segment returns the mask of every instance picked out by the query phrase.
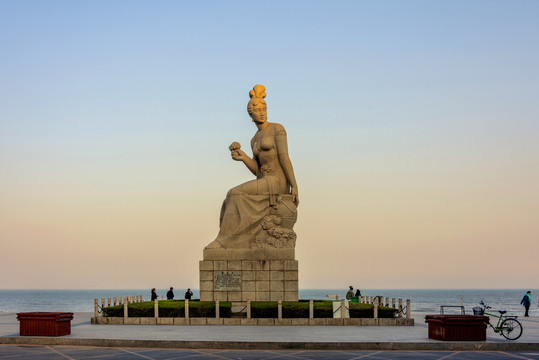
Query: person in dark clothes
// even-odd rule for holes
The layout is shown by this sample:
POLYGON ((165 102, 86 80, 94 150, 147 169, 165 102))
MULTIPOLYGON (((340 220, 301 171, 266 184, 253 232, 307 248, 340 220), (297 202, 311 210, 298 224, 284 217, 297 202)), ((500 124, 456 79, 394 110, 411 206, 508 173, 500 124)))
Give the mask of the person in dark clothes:
POLYGON ((531 291, 527 291, 520 303, 525 307, 525 315, 523 316, 528 317, 529 315, 529 310, 531 303, 531 291))
POLYGON ((355 293, 355 297, 360 297, 361 295, 361 293, 359 289, 357 289, 355 293))
POLYGON ((168 291, 166 295, 167 299, 168 300, 172 300, 174 297, 173 287, 170 287, 170 290, 168 291))
POLYGON ((185 294, 185 299, 186 299, 190 300, 193 294, 193 293, 190 288, 188 289, 187 290, 185 294))
POLYGON ((153 301, 157 299, 158 299, 158 294, 157 296, 156 289, 154 288, 152 288, 151 293, 151 301, 153 301))

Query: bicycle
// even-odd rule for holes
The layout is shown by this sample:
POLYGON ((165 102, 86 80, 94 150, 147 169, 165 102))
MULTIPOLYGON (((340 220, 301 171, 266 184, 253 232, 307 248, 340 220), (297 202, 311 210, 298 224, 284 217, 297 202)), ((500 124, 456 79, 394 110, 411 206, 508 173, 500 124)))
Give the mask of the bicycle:
POLYGON ((507 316, 503 315, 508 311, 502 310, 498 310, 499 315, 497 314, 489 313, 484 310, 493 309, 489 306, 485 305, 482 300, 479 304, 483 307, 474 307, 473 309, 474 315, 486 315, 498 318, 498 322, 495 326, 491 323, 490 318, 487 324, 493 328, 494 332, 498 333, 504 337, 509 340, 516 340, 522 335, 523 329, 521 323, 517 320, 517 316, 507 316))

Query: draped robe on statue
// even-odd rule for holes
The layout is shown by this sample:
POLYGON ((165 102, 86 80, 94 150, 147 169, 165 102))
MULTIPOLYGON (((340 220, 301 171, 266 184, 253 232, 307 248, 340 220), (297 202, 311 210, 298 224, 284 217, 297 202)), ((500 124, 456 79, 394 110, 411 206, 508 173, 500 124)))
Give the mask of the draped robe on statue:
POLYGON ((263 249, 280 248, 295 248, 296 234, 292 229, 297 217, 296 207, 293 201, 293 197, 290 193, 290 186, 280 164, 280 156, 287 156, 286 131, 282 125, 271 122, 267 128, 256 133, 251 142, 254 158, 258 163, 257 179, 238 186, 229 191, 221 209, 220 222, 220 230, 216 240, 209 244, 207 248, 263 249))

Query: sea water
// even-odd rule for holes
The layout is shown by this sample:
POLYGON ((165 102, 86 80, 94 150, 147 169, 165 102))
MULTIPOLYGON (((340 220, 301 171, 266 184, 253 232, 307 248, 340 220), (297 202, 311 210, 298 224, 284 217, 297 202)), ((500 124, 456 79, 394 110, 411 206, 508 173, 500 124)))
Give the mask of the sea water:
MULTIPOLYGON (((466 289, 360 289, 363 296, 379 296, 393 298, 403 298, 403 306, 405 306, 406 299, 410 299, 412 312, 439 314, 441 306, 464 306, 466 314, 472 314, 472 308, 479 305, 480 300, 497 310, 507 310, 510 315, 523 315, 523 308, 520 302, 526 291, 532 290, 532 298, 531 315, 539 315, 538 301, 539 289, 482 289, 478 290, 466 289)), ((47 311, 93 312, 94 301, 96 297, 101 305, 101 299, 142 295, 145 301, 150 300, 150 289, 132 289, 104 290, 88 289, 86 290, 0 290, 0 313, 47 311)), ((348 289, 301 289, 299 293, 299 299, 334 299, 327 296, 339 294, 343 299, 348 289)), ((183 300, 186 289, 175 289, 175 298, 183 300)), ((455 314, 456 308, 444 308, 444 314, 455 314)), ((166 294, 168 289, 157 289, 159 297, 166 294)), ((199 298, 199 290, 193 289, 193 299, 199 298)))

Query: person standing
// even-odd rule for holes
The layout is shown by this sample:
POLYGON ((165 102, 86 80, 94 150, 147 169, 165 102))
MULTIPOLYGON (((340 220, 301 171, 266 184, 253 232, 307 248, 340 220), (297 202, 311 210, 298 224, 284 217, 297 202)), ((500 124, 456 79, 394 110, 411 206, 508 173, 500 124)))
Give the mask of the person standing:
POLYGON ((525 307, 525 317, 529 317, 529 308, 531 304, 531 291, 527 291, 520 303, 521 304, 525 307))
POLYGON ((349 302, 354 296, 353 286, 349 286, 349 290, 346 294, 346 298, 349 302))
POLYGON ((193 293, 190 288, 188 288, 185 294, 185 299, 186 299, 190 300, 193 294, 193 293))
POLYGON ((170 290, 167 292, 166 297, 167 295, 167 300, 172 300, 174 297, 173 287, 170 287, 170 290))
POLYGON ((153 301, 157 299, 158 299, 158 294, 157 296, 156 290, 157 289, 153 288, 151 290, 151 301, 153 301))

